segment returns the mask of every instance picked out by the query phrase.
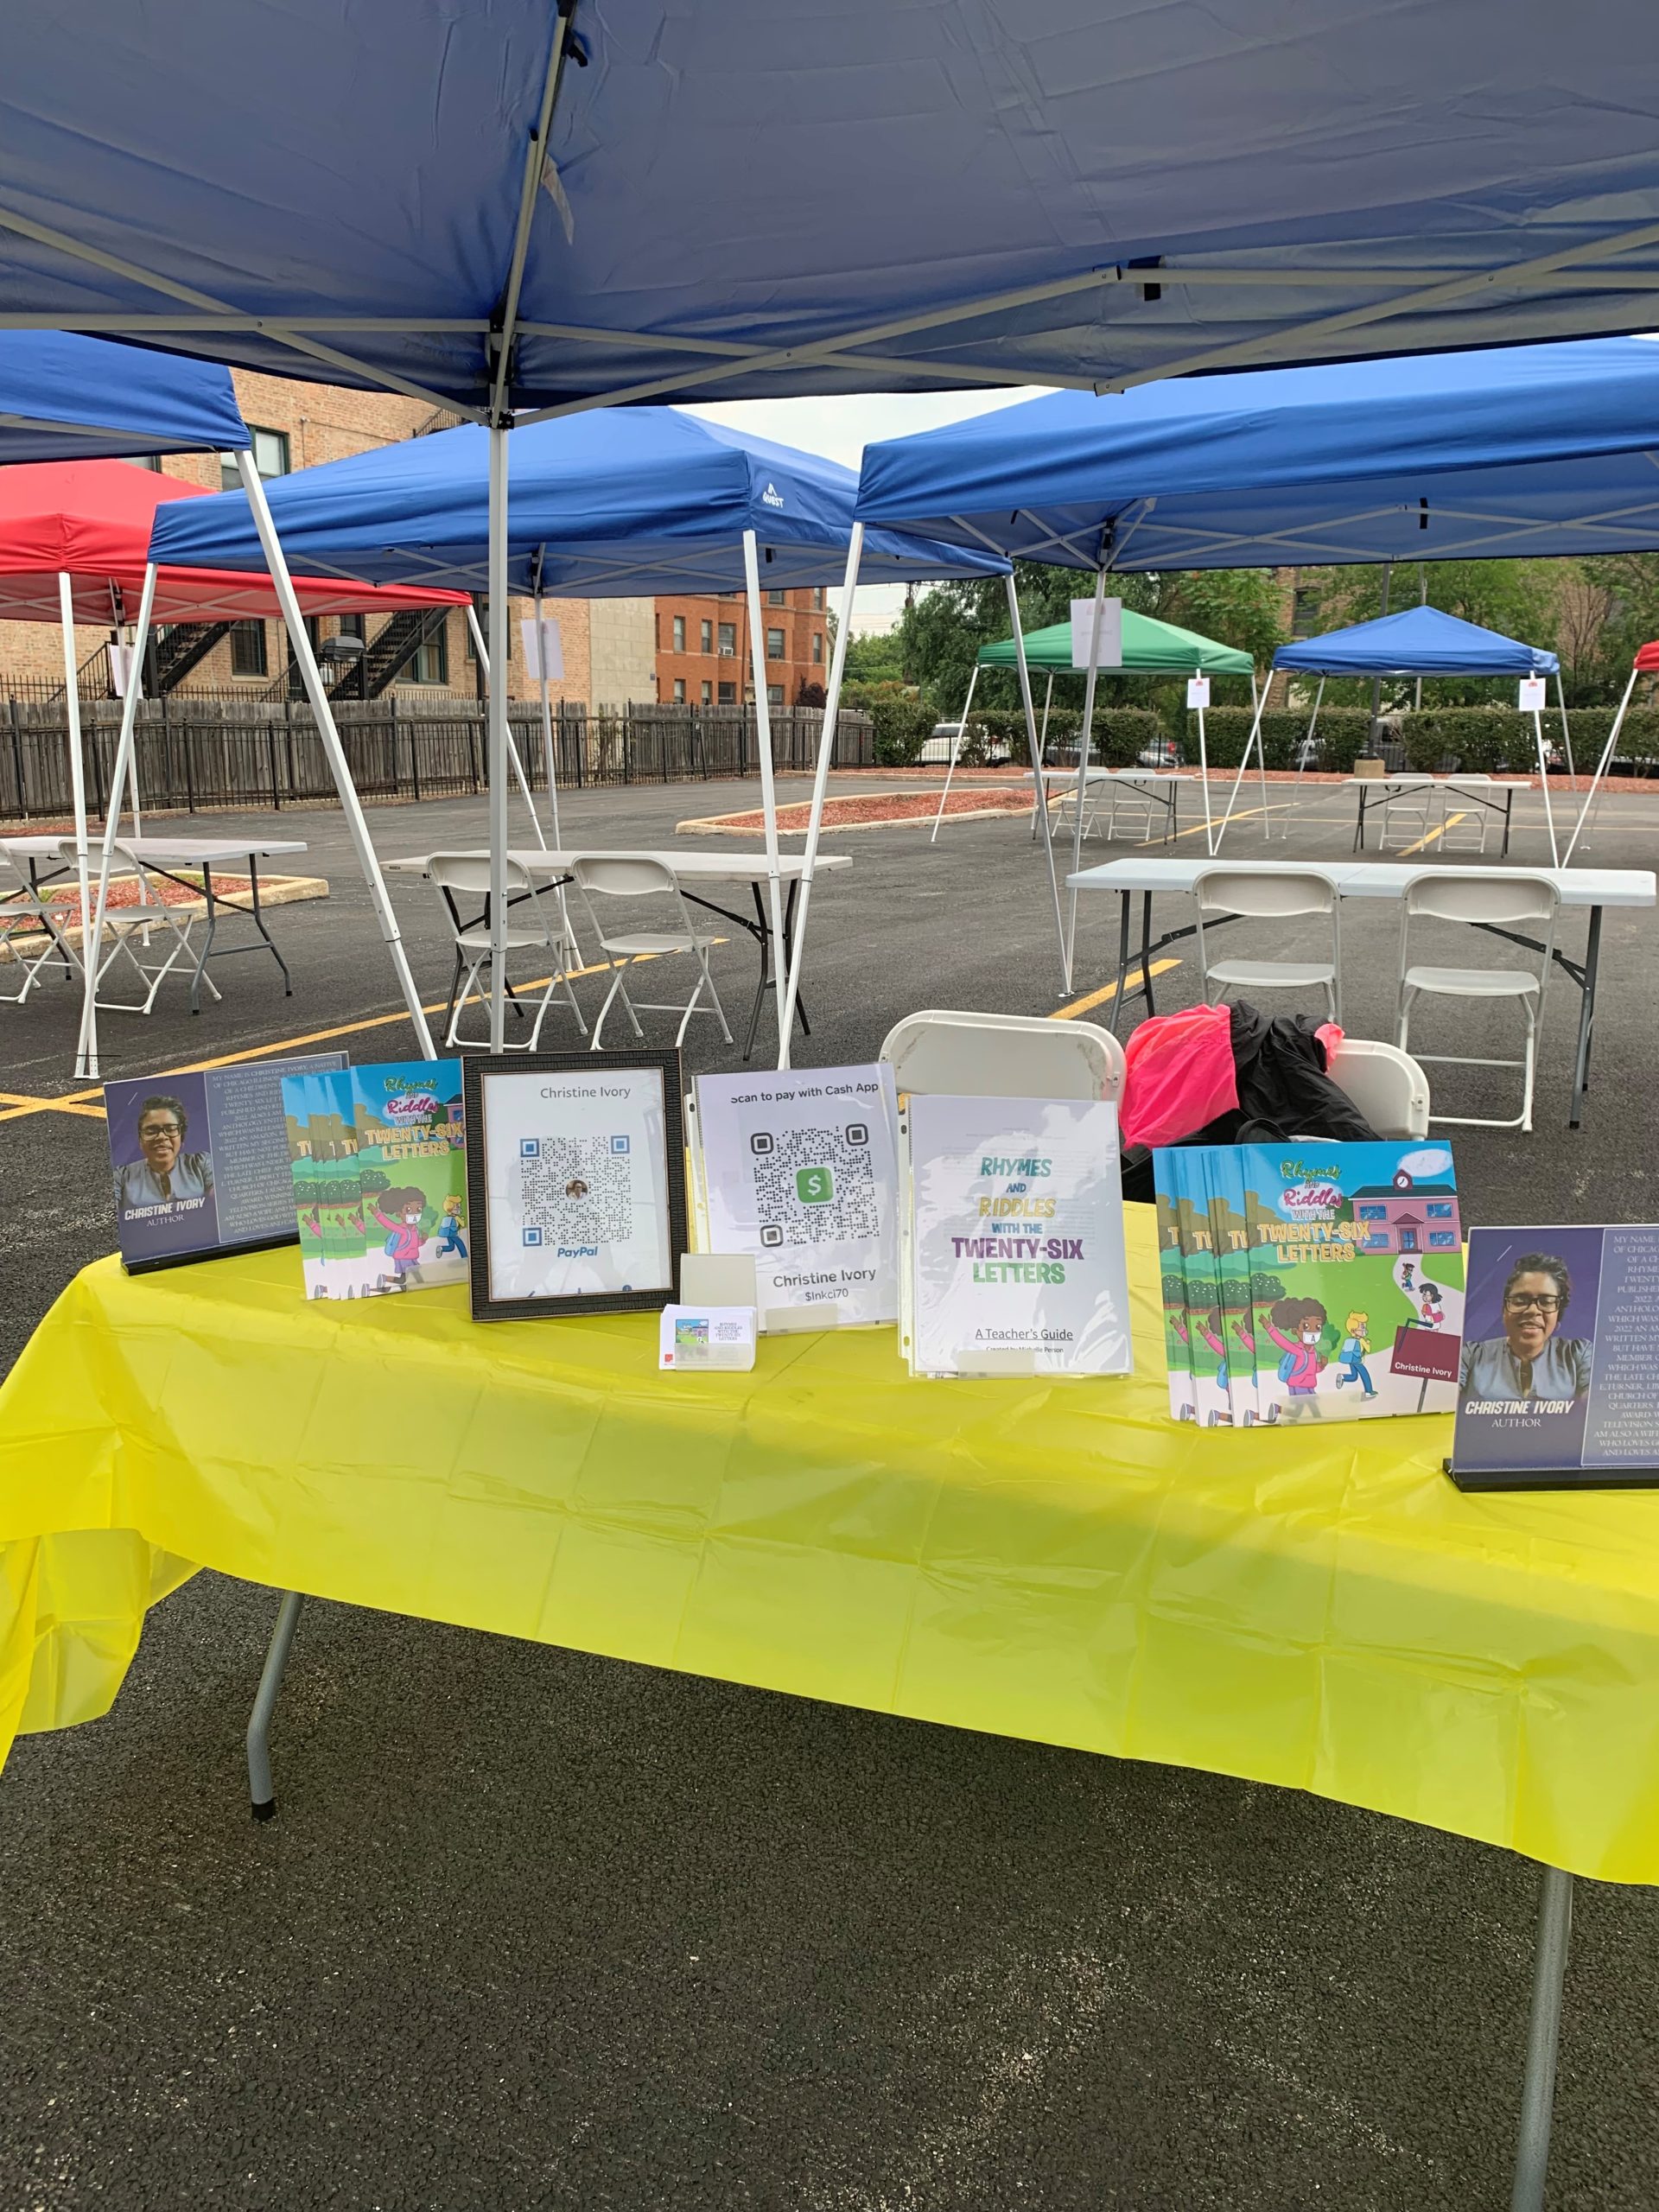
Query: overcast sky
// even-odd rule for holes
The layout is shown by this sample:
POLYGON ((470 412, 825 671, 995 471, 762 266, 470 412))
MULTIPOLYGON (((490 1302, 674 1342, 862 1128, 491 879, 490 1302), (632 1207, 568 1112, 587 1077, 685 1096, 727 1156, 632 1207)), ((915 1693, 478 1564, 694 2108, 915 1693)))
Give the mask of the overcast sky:
MULTIPOLYGON (((865 444, 911 435, 984 413, 1037 396, 1038 387, 950 393, 788 398, 694 405, 687 410, 742 431, 826 456, 857 471, 865 444)), ((865 627, 867 618, 889 619, 903 604, 902 585, 879 585, 866 588, 858 594, 855 633, 865 627)), ((831 602, 838 607, 842 594, 837 588, 831 602)))

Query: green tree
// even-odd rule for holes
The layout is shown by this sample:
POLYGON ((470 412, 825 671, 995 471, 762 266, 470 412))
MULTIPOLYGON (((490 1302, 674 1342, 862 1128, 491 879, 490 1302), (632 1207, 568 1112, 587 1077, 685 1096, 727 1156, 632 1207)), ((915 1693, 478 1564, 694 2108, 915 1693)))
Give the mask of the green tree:
POLYGON ((849 683, 877 683, 904 682, 904 644, 899 633, 896 631, 855 636, 849 639, 845 666, 845 680, 849 683))

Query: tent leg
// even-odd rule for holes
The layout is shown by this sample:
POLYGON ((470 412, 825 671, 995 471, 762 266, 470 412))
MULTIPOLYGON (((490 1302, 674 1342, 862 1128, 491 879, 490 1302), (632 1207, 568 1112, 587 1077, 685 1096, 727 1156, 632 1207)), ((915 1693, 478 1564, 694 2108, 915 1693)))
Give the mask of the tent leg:
POLYGON ((273 1817, 276 1808, 269 1753, 270 1727, 283 1679, 302 1601, 299 1592, 283 1592, 246 1732, 246 1753, 251 1814, 256 1821, 273 1817))
POLYGON ((938 827, 944 817, 952 779, 962 745, 965 741, 967 724, 980 669, 976 660, 969 677, 969 686, 957 732, 952 742, 951 754, 945 781, 930 839, 930 844, 936 842, 938 827))
MULTIPOLYGON (((83 927, 84 992, 76 1071, 79 1081, 97 1081, 100 1074, 96 1023, 96 994, 113 846, 118 829, 118 816, 113 804, 107 808, 101 846, 98 898, 89 931, 83 927)), ((118 791, 136 752, 136 721, 139 694, 136 672, 147 649, 156 585, 156 566, 147 563, 142 588, 132 663, 123 710, 118 747, 111 770, 111 792, 118 791)))
POLYGON ((1062 995, 1069 995, 1071 988, 1071 949, 1065 929, 1053 849, 1052 829, 1047 802, 1044 739, 1039 735, 1014 577, 1011 569, 1005 581, 1033 774, 1035 811, 1040 823, 1062 971, 1062 995))
POLYGON ((1547 750, 1543 734, 1541 713, 1535 710, 1534 717, 1536 752, 1540 770, 1547 826, 1551 851, 1551 866, 1559 868, 1560 864, 1559 848, 1556 836, 1549 785, 1547 750))
POLYGON ((774 768, 769 702, 766 689, 766 668, 756 533, 751 528, 743 532, 743 550, 750 635, 750 657, 755 696, 757 744, 761 779, 766 850, 768 869, 768 921, 779 1031, 779 1065, 786 1065, 790 1040, 785 1025, 787 959, 783 931, 774 768))
MULTIPOLYGON (((1255 702, 1252 725, 1221 824, 1211 848, 1211 853, 1217 852, 1231 819, 1242 784, 1248 769, 1252 747, 1258 747, 1262 762, 1262 800, 1265 822, 1267 804, 1264 746, 1261 744, 1261 726, 1268 690, 1264 684, 1255 702)), ((1200 711, 1199 721, 1202 759, 1204 733, 1203 716, 1200 711)), ((1208 817, 1207 767, 1205 772, 1206 785, 1206 822, 1208 817)), ((1255 688, 1254 673, 1251 684, 1255 688)))
POLYGON ((335 780, 353 845, 367 884, 378 925, 401 988, 421 1056, 433 1058, 435 1048, 388 893, 264 491, 251 454, 245 449, 236 454, 238 476, 248 499, 321 743, 335 780))
MULTIPOLYGON (((79 893, 82 963, 86 965, 91 916, 89 849, 81 724, 79 716, 73 585, 69 574, 59 573, 60 612, 66 687, 66 711, 74 827, 75 862, 79 893)), ((115 784, 111 791, 105 821, 119 811, 119 784, 115 784)))
POLYGON ((1204 794, 1205 822, 1206 849, 1209 855, 1215 856, 1219 842, 1214 830, 1211 804, 1207 760, 1205 710, 1201 706, 1197 711, 1201 783, 1204 794))
POLYGON ((508 429, 493 422, 488 432, 487 584, 489 622, 489 662, 486 768, 488 795, 491 952, 490 960, 489 1051, 495 1055, 504 1051, 505 957, 503 942, 507 925, 505 880, 509 741, 507 687, 510 655, 507 575, 508 429))
POLYGON ((790 1066, 793 1026, 803 967, 805 926, 818 849, 821 821, 833 752, 864 533, 862 523, 854 523, 850 534, 840 619, 836 632, 821 734, 798 894, 789 950, 788 972, 780 1030, 779 1067, 790 1066))
POLYGON ((1254 667, 1250 676, 1253 712, 1255 715, 1257 741, 1257 758, 1262 804, 1264 842, 1271 841, 1271 818, 1268 810, 1268 789, 1265 761, 1265 742, 1262 729, 1265 700, 1266 684, 1259 685, 1254 667))
MULTIPOLYGON (((1039 747, 1046 751, 1046 735, 1054 680, 1054 673, 1052 670, 1047 672, 1045 701, 1039 738, 1039 747)), ((1037 815, 1034 808, 1032 831, 1032 842, 1037 842, 1040 833, 1037 815)))
POLYGON ((1558 665, 1555 674, 1555 685, 1557 696, 1557 706, 1562 729, 1565 754, 1568 766, 1570 786, 1575 796, 1578 789, 1575 762, 1573 757, 1569 720, 1566 708, 1558 665))
POLYGON ((1597 766, 1580 810, 1578 819, 1562 864, 1569 865, 1591 811, 1597 800, 1601 785, 1615 756, 1618 740, 1634 690, 1638 671, 1633 667, 1597 766))
MULTIPOLYGON (((1080 729, 1072 856, 1072 874, 1081 871, 1084 813, 1086 796, 1087 772, 1092 738, 1092 723, 1100 661, 1100 636, 1107 572, 1103 567, 1097 571, 1093 617, 1093 639, 1086 677, 1083 719, 1080 729)), ((1077 895, 1075 886, 1070 889, 1065 931, 1065 962, 1067 986, 1070 989, 1074 964, 1077 895)))
MULTIPOLYGON (((536 808, 533 795, 509 720, 506 741, 509 763, 539 846, 546 850, 546 842, 536 808)), ((469 601, 467 611, 468 627, 473 639, 475 658, 487 690, 490 665, 489 650, 474 609, 469 601)))

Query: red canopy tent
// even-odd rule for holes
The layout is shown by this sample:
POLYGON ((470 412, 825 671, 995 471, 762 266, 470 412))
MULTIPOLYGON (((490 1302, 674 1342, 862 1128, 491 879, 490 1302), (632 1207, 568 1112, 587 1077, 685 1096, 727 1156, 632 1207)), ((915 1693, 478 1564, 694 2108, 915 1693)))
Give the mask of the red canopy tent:
MULTIPOLYGON (((107 625, 137 606, 156 509, 164 502, 212 495, 203 488, 118 459, 10 466, 0 470, 0 619, 60 621, 62 613, 60 576, 69 576, 76 621, 107 625)), ((280 618, 282 608, 268 573, 159 568, 152 618, 157 623, 217 620, 280 618)), ((439 604, 464 607, 469 603, 465 593, 295 577, 295 590, 305 613, 395 612, 439 604)))

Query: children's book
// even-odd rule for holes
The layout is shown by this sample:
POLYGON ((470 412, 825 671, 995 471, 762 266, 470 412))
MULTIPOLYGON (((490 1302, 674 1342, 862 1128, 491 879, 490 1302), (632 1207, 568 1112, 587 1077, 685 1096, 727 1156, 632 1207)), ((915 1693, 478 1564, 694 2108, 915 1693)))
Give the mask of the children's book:
POLYGON ((1181 1164, 1187 1155, 1179 1148, 1160 1147, 1154 1151, 1153 1162, 1165 1349, 1171 1416, 1178 1421, 1197 1420, 1195 1386, 1191 1352, 1192 1330, 1180 1209, 1181 1164))
POLYGON ((1456 1402, 1465 1281, 1461 1230, 1452 1152, 1444 1143, 1295 1143, 1239 1147, 1249 1240, 1251 1331, 1256 1351, 1259 1418, 1293 1423, 1453 1410, 1456 1402))
POLYGON ((383 1064, 283 1079, 283 1102, 307 1297, 350 1298, 378 1295, 467 1281, 467 1261, 463 1111, 459 1059, 383 1064))

